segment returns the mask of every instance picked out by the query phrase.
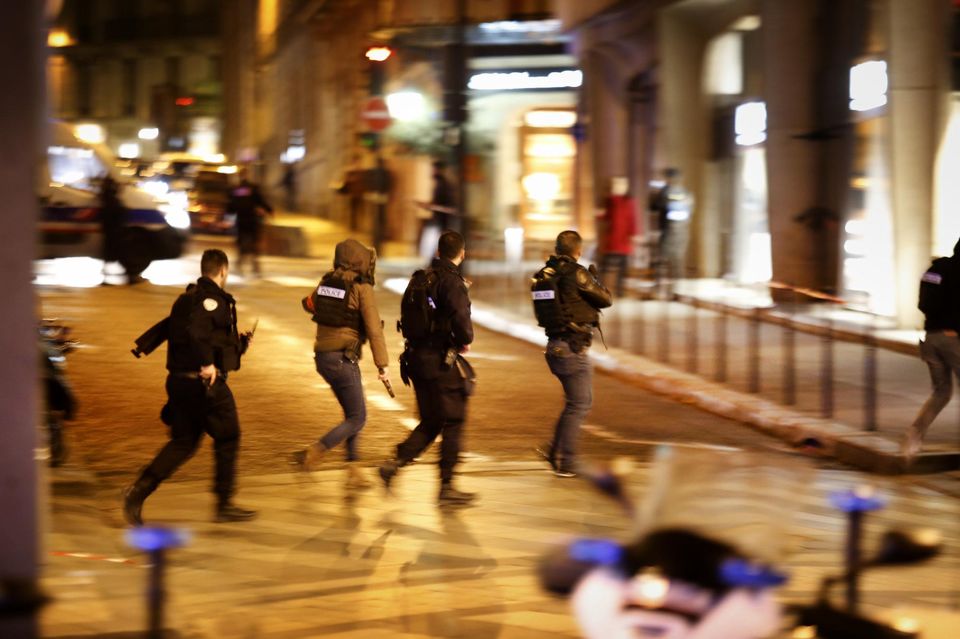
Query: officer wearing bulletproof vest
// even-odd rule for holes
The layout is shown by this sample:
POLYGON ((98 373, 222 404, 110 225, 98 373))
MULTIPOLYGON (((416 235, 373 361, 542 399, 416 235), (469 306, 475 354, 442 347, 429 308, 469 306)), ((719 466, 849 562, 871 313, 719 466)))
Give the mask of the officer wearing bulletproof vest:
POLYGON ((170 428, 170 439, 124 494, 124 516, 131 525, 143 525, 141 510, 145 499, 184 462, 195 453, 205 432, 214 439, 216 508, 215 522, 251 520, 257 513, 236 506, 232 500, 235 489, 235 476, 240 434, 236 405, 227 381, 227 374, 239 369, 241 359, 252 339, 252 333, 238 334, 235 299, 222 288, 226 283, 229 266, 227 255, 217 248, 204 251, 201 260, 201 277, 176 299, 169 316, 166 390, 169 399, 162 413, 163 420, 170 428))
POLYGON ((357 465, 357 438, 366 421, 365 399, 359 364, 362 344, 368 339, 380 380, 389 386, 387 368, 389 360, 373 289, 376 260, 376 253, 355 240, 349 239, 336 245, 333 268, 323 276, 314 292, 301 302, 317 326, 314 348, 316 369, 333 391, 344 412, 344 420, 306 449, 293 454, 293 462, 305 470, 311 470, 326 452, 341 442, 346 441, 347 487, 353 490, 370 486, 357 465))
POLYGON ((558 234, 556 241, 556 253, 547 260, 545 267, 533 276, 532 296, 538 324, 545 328, 548 341, 545 356, 550 370, 561 382, 565 397, 565 406, 555 426, 553 440, 537 448, 539 454, 547 460, 557 477, 575 477, 577 443, 580 427, 592 405, 592 367, 588 354, 595 328, 599 326, 599 310, 612 305, 612 295, 599 281, 595 266, 591 265, 589 271, 577 263, 582 251, 582 239, 576 231, 568 230, 558 234))
MULTIPOLYGON (((462 354, 467 352, 473 340, 473 331, 468 286, 461 274, 460 267, 465 257, 465 239, 456 231, 446 231, 439 237, 437 255, 424 276, 435 277, 429 294, 435 309, 432 333, 421 339, 407 339, 406 348, 401 358, 401 376, 413 382, 421 422, 397 448, 396 457, 380 466, 380 475, 388 490, 399 468, 413 462, 441 433, 440 472, 441 485, 438 502, 442 505, 465 505, 474 500, 476 494, 455 489, 452 479, 459 457, 461 437, 465 419, 467 402, 475 378, 471 367, 462 354)), ((401 312, 401 322, 407 321, 401 312)))

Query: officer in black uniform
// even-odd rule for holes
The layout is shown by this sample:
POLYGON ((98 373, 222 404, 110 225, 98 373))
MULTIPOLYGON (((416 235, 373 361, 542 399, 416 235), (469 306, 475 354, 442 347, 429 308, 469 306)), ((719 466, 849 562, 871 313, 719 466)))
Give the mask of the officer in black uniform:
POLYGON ((599 326, 599 310, 612 305, 612 295, 599 280, 595 266, 591 265, 589 270, 578 264, 582 251, 582 239, 576 231, 568 230, 559 234, 556 240, 556 253, 547 260, 545 267, 534 275, 532 293, 538 324, 545 328, 548 341, 545 355, 550 371, 562 382, 565 398, 565 407, 556 424, 552 442, 540 446, 537 450, 548 462, 557 477, 575 477, 576 446, 580 428, 592 405, 592 366, 588 353, 592 340, 594 328, 599 326))
POLYGON ((223 289, 228 275, 228 258, 222 250, 210 249, 203 253, 201 261, 201 277, 176 300, 169 316, 166 390, 169 397, 162 416, 170 428, 170 440, 124 493, 124 516, 131 525, 142 525, 141 511, 144 500, 185 461, 195 453, 205 432, 214 439, 216 508, 215 522, 252 520, 256 513, 236 506, 232 501, 240 434, 236 405, 227 381, 227 373, 240 369, 240 359, 252 340, 252 333, 238 334, 235 299, 223 289))
POLYGON ((455 468, 459 460, 460 442, 466 414, 467 401, 474 379, 472 368, 463 357, 473 340, 471 309, 467 284, 460 272, 460 266, 465 257, 465 240, 456 231, 446 231, 439 238, 437 256, 427 271, 436 279, 430 290, 430 298, 435 306, 434 332, 421 339, 407 339, 406 348, 401 358, 401 374, 413 382, 421 421, 414 431, 397 448, 396 458, 379 467, 380 476, 388 489, 399 468, 412 462, 442 433, 439 503, 443 505, 465 505, 474 500, 476 494, 457 490, 452 483, 455 468))

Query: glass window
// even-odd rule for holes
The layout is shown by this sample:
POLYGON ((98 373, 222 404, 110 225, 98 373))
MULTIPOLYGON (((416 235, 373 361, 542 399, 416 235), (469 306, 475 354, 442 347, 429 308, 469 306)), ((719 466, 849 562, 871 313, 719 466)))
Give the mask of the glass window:
POLYGON ((97 191, 99 179, 108 172, 104 165, 91 149, 81 147, 63 146, 50 146, 48 150, 48 159, 51 182, 89 191, 97 191))

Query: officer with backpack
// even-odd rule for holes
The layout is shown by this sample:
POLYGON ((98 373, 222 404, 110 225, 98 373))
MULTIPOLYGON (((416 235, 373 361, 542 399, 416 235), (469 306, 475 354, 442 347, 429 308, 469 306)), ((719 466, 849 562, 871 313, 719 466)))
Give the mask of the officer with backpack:
POLYGON ((475 377, 472 368, 462 354, 467 352, 473 339, 470 303, 467 284, 459 270, 465 256, 465 239, 456 231, 446 231, 439 237, 437 255, 428 268, 414 273, 403 296, 399 328, 404 336, 406 348, 401 357, 401 376, 404 382, 413 384, 421 422, 397 448, 396 457, 380 466, 379 473, 387 489, 400 468, 412 462, 441 434, 441 439, 439 505, 465 505, 474 500, 475 494, 456 489, 452 482, 455 468, 459 460, 460 442, 466 415, 467 400, 472 391, 475 377))
POLYGON ((326 452, 341 442, 346 441, 347 489, 360 489, 370 486, 357 465, 357 437, 366 420, 365 398, 359 365, 362 344, 368 339, 380 380, 390 388, 387 370, 389 359, 373 291, 376 253, 355 240, 350 239, 337 243, 332 270, 325 274, 314 291, 301 302, 317 326, 314 346, 316 370, 330 386, 343 410, 344 420, 306 449, 293 454, 292 462, 305 470, 311 470, 326 452))
POLYGON ((537 451, 548 463, 557 477, 576 477, 576 448, 580 427, 592 405, 592 366, 588 353, 595 328, 599 327, 599 310, 612 305, 612 295, 599 280, 596 267, 591 265, 589 270, 578 264, 582 251, 582 237, 576 232, 568 229, 557 236, 555 254, 548 259, 544 268, 532 277, 532 295, 534 311, 539 325, 545 329, 548 340, 545 356, 550 370, 561 382, 565 397, 565 406, 555 426, 553 441, 537 447, 537 451))
POLYGON ((958 242, 951 257, 942 257, 935 260, 921 278, 918 307, 925 315, 925 337, 920 342, 920 354, 930 370, 932 385, 932 393, 905 434, 901 448, 906 463, 910 464, 921 449, 924 436, 931 423, 947 404, 952 396, 953 374, 960 378, 960 242, 958 242))

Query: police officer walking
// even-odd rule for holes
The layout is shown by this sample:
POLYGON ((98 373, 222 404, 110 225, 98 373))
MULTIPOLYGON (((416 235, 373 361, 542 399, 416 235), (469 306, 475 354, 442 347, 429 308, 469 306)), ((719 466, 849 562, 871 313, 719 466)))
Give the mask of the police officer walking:
POLYGON ((357 437, 366 420, 365 398, 359 365, 362 344, 368 339, 380 380, 390 387, 387 369, 389 359, 373 291, 376 253, 355 240, 349 239, 336 245, 333 269, 323 276, 314 292, 303 300, 303 306, 317 325, 314 349, 316 370, 330 386, 345 413, 343 421, 306 449, 293 454, 293 462, 305 470, 311 470, 325 453, 341 442, 346 441, 347 488, 364 488, 370 486, 357 465, 357 437))
POLYGON ((556 241, 556 253, 547 260, 545 267, 534 275, 532 281, 532 295, 535 314, 539 325, 544 328, 548 339, 545 357, 551 372, 561 381, 565 397, 565 407, 556 424, 552 442, 540 446, 537 451, 549 464, 557 477, 572 477, 576 475, 576 448, 580 428, 592 405, 592 366, 588 353, 592 340, 594 328, 599 326, 599 309, 611 306, 612 298, 609 290, 599 281, 595 265, 591 265, 589 271, 577 263, 582 253, 582 239, 576 231, 568 230, 558 234, 556 241))
POLYGON ((473 339, 470 303, 467 284, 459 270, 465 257, 465 239, 456 231, 446 231, 439 237, 437 256, 428 268, 414 273, 401 302, 401 327, 407 345, 401 359, 401 374, 405 382, 412 380, 421 422, 397 448, 396 457, 382 465, 378 471, 387 489, 400 468, 412 462, 441 434, 440 475, 441 484, 438 502, 442 505, 465 505, 474 500, 476 494, 457 490, 453 485, 453 475, 459 459, 460 443, 466 415, 467 398, 472 391, 474 377, 472 368, 462 354, 467 352, 473 339))
POLYGON ((170 428, 170 440, 124 493, 123 513, 128 523, 138 526, 143 524, 141 513, 144 500, 185 461, 195 453, 205 432, 214 439, 216 508, 215 522, 251 520, 257 513, 236 506, 232 500, 235 488, 236 461, 239 447, 240 433, 236 405, 227 381, 227 373, 240 369, 240 358, 250 344, 252 333, 238 334, 235 299, 224 290, 229 267, 227 255, 217 248, 204 251, 201 260, 201 277, 176 299, 169 316, 166 389, 168 398, 162 417, 170 428))
POLYGON ((259 258, 263 224, 265 216, 273 213, 272 207, 268 204, 257 185, 249 180, 247 170, 243 169, 240 176, 240 183, 230 191, 227 207, 228 211, 236 215, 237 244, 238 248, 237 270, 242 274, 244 262, 249 260, 252 264, 254 275, 258 277, 262 274, 259 258))

